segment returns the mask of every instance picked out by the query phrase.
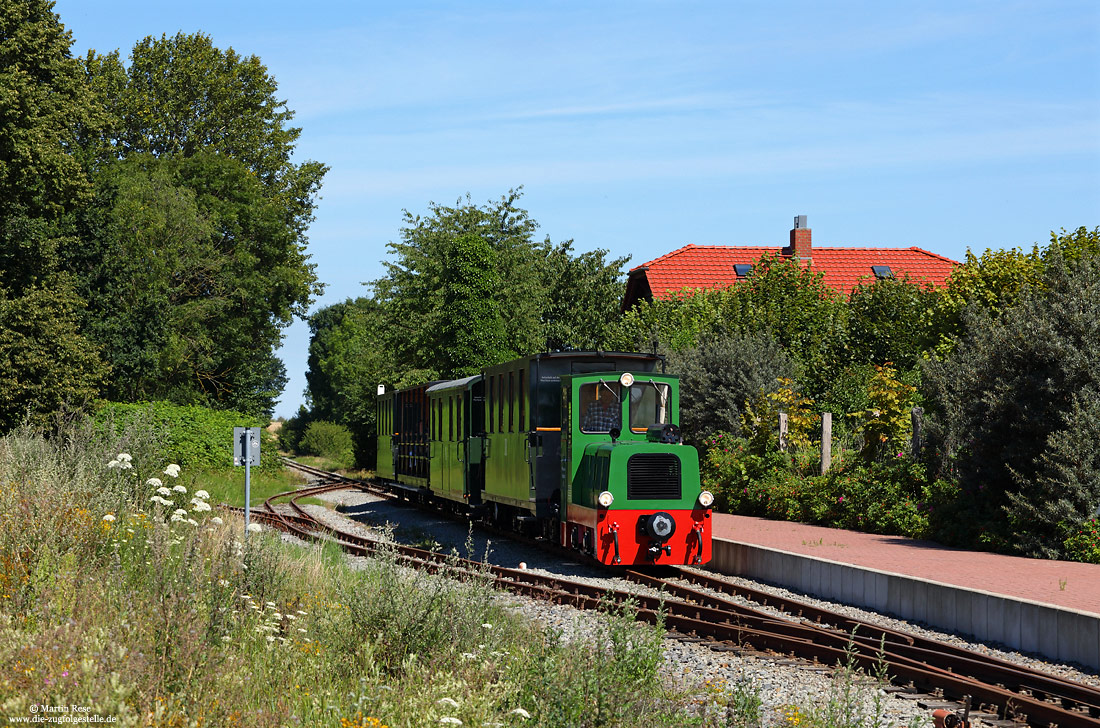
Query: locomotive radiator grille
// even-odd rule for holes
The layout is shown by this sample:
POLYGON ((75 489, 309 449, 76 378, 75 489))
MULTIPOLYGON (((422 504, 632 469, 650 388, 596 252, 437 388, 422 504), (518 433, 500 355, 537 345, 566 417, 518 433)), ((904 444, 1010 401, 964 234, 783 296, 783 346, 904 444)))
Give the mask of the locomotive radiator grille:
POLYGON ((679 500, 682 496, 680 459, 675 455, 666 453, 644 453, 631 456, 627 464, 627 500, 679 500))

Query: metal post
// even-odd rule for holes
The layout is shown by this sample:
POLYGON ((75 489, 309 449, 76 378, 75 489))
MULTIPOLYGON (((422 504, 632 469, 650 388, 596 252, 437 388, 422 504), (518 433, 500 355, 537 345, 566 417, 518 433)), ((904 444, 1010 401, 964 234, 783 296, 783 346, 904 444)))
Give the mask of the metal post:
POLYGON ((248 539, 248 527, 250 523, 250 473, 251 455, 252 433, 251 428, 246 428, 244 433, 245 473, 245 538, 248 539))
POLYGON ((827 412, 822 414, 821 454, 821 463, 820 471, 821 475, 825 475, 831 466, 832 415, 832 413, 827 412))

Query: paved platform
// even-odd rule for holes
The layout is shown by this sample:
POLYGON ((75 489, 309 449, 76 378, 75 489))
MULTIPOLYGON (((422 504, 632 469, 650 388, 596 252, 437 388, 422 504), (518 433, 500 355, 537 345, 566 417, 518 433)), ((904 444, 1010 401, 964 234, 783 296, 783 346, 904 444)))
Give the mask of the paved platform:
POLYGON ((713 569, 727 573, 734 573, 838 601, 891 613, 904 619, 923 622, 936 627, 1100 670, 1100 565, 1031 559, 955 549, 932 542, 718 513, 712 528, 715 541, 713 569))

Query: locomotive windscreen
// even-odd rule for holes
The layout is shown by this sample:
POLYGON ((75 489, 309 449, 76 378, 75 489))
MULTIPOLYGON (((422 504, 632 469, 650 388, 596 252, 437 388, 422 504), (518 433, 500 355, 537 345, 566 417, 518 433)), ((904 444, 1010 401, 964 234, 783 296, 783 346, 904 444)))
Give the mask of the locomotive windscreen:
POLYGON ((679 500, 682 496, 680 459, 674 454, 666 453, 640 453, 630 457, 627 464, 627 500, 659 500, 666 499, 679 500))

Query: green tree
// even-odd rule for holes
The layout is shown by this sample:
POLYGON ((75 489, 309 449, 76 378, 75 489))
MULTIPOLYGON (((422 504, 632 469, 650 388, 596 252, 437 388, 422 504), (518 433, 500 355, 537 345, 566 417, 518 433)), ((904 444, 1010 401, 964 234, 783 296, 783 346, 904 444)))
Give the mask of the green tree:
POLYGON ((25 418, 35 425, 43 425, 48 415, 67 405, 81 406, 96 398, 107 370, 97 351, 79 332, 75 311, 82 303, 65 289, 30 287, 20 297, 8 298, 0 288, 0 431, 7 431, 25 418))
POLYGON ((935 343, 930 325, 937 294, 930 286, 906 278, 902 279, 879 279, 856 287, 849 296, 847 342, 849 362, 856 365, 867 364, 881 366, 890 363, 901 369, 913 369, 927 350, 935 343))
POLYGON ((480 284, 473 286, 486 297, 480 304, 468 297, 463 305, 489 313, 491 321, 479 332, 492 340, 490 353, 502 361, 519 354, 537 351, 544 345, 540 326, 541 306, 546 292, 540 272, 543 247, 531 239, 538 225, 526 211, 516 206, 521 193, 515 189, 497 201, 478 207, 468 199, 450 208, 429 202, 429 216, 419 217, 405 210, 400 242, 387 245, 397 260, 386 263, 387 275, 373 283, 374 293, 387 317, 389 338, 397 362, 407 369, 420 369, 438 376, 456 370, 449 353, 439 346, 438 332, 460 323, 445 321, 445 295, 467 285, 462 279, 471 276, 468 265, 459 270, 447 267, 444 261, 455 260, 456 241, 466 238, 468 252, 474 238, 484 242, 487 248, 477 245, 478 254, 485 263, 492 265, 497 285, 490 291, 480 284), (494 332, 485 327, 496 321, 494 312, 507 312, 494 332))
POLYGON ((80 217, 85 244, 64 252, 67 267, 75 273, 80 293, 91 303, 85 327, 107 343, 116 372, 109 394, 123 399, 153 398, 242 410, 250 413, 269 412, 286 381, 284 369, 274 352, 293 317, 304 317, 313 296, 322 290, 306 253, 307 233, 325 166, 310 160, 297 165, 289 161, 301 130, 287 125, 293 114, 276 95, 276 84, 258 58, 216 48, 208 36, 179 34, 146 39, 134 46, 129 67, 124 67, 116 52, 101 56, 92 51, 83 62, 88 86, 110 114, 100 133, 82 135, 82 156, 96 183, 96 203, 80 217))
POLYGON ((614 348, 621 317, 619 309, 623 293, 623 268, 630 258, 607 259, 608 251, 601 249, 574 255, 572 239, 553 246, 547 239, 544 244, 545 257, 541 264, 546 295, 543 304, 541 317, 546 350, 571 349, 603 349, 614 348))
POLYGON ((1100 392, 1100 256, 1086 255, 1074 264, 1053 253, 1047 257, 1042 279, 1024 290, 1018 303, 997 316, 973 306, 963 315, 964 334, 949 359, 926 363, 923 379, 926 400, 936 415, 929 432, 940 469, 954 468, 960 484, 977 509, 969 522, 989 529, 991 544, 1035 555, 1059 556, 1066 528, 1080 525, 1100 502, 1100 442, 1093 436, 1100 392))
POLYGON ((95 396, 107 370, 94 346, 81 334, 75 313, 84 306, 59 266, 60 250, 75 243, 71 216, 89 197, 90 185, 73 151, 82 129, 96 127, 103 120, 84 84, 79 63, 70 56, 71 37, 46 0, 0 0, 0 282, 0 429, 7 429, 29 414, 36 423, 67 402, 77 404, 95 396))
POLYGON ((686 440, 699 445, 722 431, 739 437, 746 404, 776 389, 778 380, 793 376, 794 365, 780 346, 765 333, 741 335, 718 332, 697 345, 669 355, 670 370, 681 377, 681 422, 686 440))

